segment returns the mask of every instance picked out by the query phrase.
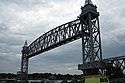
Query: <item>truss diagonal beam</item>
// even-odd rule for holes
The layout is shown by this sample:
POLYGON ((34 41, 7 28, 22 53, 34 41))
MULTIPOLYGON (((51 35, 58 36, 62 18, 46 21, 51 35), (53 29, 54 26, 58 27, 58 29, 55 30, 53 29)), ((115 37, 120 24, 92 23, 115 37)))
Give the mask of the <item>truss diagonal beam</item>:
POLYGON ((125 56, 117 56, 119 57, 115 57, 104 59, 103 60, 103 61, 105 65, 104 64, 106 70, 107 68, 107 71, 111 71, 111 66, 112 67, 117 68, 119 68, 121 71, 117 71, 117 72, 112 71, 114 73, 120 73, 122 71, 123 73, 125 74, 125 56))
POLYGON ((70 42, 75 40, 81 38, 81 32, 80 21, 79 19, 75 19, 77 20, 72 21, 57 27, 49 31, 38 38, 32 43, 28 46, 28 56, 25 56, 28 58, 32 57, 36 55, 52 49, 54 48, 70 42))

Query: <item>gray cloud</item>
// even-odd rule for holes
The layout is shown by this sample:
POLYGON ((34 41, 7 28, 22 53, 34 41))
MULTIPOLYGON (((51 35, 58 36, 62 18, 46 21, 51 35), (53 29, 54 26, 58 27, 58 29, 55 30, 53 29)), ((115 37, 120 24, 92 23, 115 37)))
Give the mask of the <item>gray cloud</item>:
MULTIPOLYGON (((27 39, 29 44, 42 34, 57 26, 65 23, 72 20, 76 19, 77 17, 80 13, 81 12, 80 8, 84 3, 84 1, 80 0, 62 0, 64 1, 58 0, 0 0, 0 12, 1 10, 0 17, 0 72, 12 72, 16 73, 20 68, 20 66, 21 50, 25 40, 27 39)), ((125 4, 124 6, 125 1, 123 0, 104 0, 98 1, 100 0, 93 0, 93 4, 97 4, 98 10, 100 13, 100 21, 102 37, 103 56, 104 58, 122 55, 124 55, 124 51, 125 37, 124 39, 125 34, 124 32, 125 26, 124 21, 125 23, 125 4), (109 3, 104 3, 107 2, 109 3)), ((29 67, 29 71, 30 73, 35 72, 45 72, 60 73, 65 74, 63 73, 77 74, 75 73, 79 74, 83 72, 77 70, 77 64, 81 63, 82 61, 81 43, 81 39, 65 45, 54 49, 45 53, 38 55, 37 56, 30 59, 29 67)))

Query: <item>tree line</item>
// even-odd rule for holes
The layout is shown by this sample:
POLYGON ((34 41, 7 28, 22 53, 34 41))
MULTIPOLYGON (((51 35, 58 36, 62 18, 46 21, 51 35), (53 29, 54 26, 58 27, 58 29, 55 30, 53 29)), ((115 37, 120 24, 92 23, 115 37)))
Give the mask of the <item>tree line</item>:
MULTIPOLYGON (((81 74, 82 75, 78 75, 74 74, 76 75, 64 74, 66 75, 59 74, 45 73, 34 73, 32 74, 28 74, 28 79, 31 80, 29 79, 33 80, 42 79, 46 79, 59 80, 69 80, 74 78, 77 79, 81 78, 83 75, 81 74)), ((17 74, 9 73, 0 73, 0 79, 13 79, 18 77, 17 74)))
MULTIPOLYGON (((52 80, 50 79, 55 80, 70 80, 74 78, 77 79, 79 79, 83 77, 83 74, 79 75, 75 75, 77 74, 73 75, 67 74, 63 75, 58 73, 59 74, 45 73, 35 73, 31 74, 28 74, 28 79, 34 80, 37 79, 35 80, 40 79, 48 79, 52 80)), ((105 71, 105 73, 110 79, 117 78, 121 78, 125 77, 125 70, 123 73, 123 71, 120 67, 116 67, 109 66, 105 67, 108 68, 106 70, 108 71, 105 71)), ((6 78, 10 79, 14 79, 13 78, 17 79, 18 78, 17 74, 9 73, 0 73, 0 79, 8 79, 6 78)))

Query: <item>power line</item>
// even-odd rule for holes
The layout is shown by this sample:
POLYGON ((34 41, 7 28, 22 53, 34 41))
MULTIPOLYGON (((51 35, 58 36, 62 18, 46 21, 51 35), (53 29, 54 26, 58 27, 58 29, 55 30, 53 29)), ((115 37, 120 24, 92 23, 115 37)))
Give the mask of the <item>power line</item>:
POLYGON ((117 41, 114 38, 116 38, 118 40, 118 38, 115 35, 108 30, 107 29, 103 28, 107 33, 109 33, 110 35, 112 35, 110 36, 107 34, 106 33, 102 32, 102 34, 104 34, 106 37, 108 37, 110 40, 119 45, 121 48, 125 48, 125 47, 124 47, 117 41), (113 39, 112 37, 114 37, 113 39), (113 36, 111 37, 111 36, 113 36))

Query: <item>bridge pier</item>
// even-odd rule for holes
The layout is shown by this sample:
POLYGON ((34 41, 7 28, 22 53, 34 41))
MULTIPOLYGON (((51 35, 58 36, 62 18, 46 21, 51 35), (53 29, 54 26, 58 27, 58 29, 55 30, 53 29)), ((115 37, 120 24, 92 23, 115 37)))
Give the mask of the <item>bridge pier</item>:
POLYGON ((27 80, 28 76, 28 64, 29 58, 27 58, 28 54, 28 50, 27 41, 26 41, 23 47, 22 51, 22 55, 21 68, 21 74, 20 79, 23 80, 27 80))
POLYGON ((28 76, 28 58, 22 57, 21 68, 21 79, 23 80, 27 80, 28 76))

